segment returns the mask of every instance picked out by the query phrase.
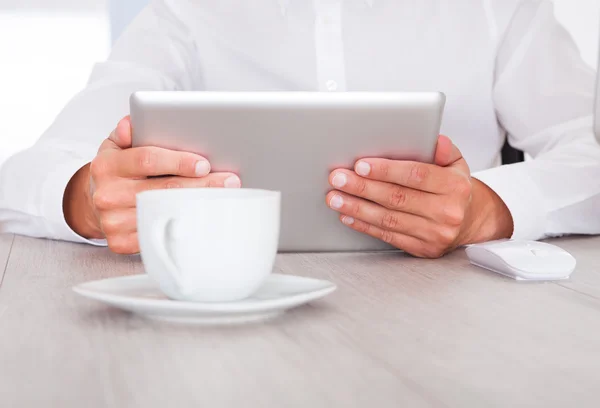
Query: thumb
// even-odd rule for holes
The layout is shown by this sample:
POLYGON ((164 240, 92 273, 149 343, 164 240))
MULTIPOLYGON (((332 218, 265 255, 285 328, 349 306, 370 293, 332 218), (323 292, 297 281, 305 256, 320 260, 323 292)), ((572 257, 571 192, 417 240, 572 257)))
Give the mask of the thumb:
POLYGON ((443 167, 447 167, 453 164, 462 159, 462 154, 458 148, 457 148, 447 136, 440 135, 438 139, 437 147, 436 149, 434 163, 439 166, 443 167))
POLYGON ((109 135, 109 140, 113 142, 118 148, 123 149, 132 148, 132 134, 130 116, 127 116, 118 123, 116 129, 109 135))

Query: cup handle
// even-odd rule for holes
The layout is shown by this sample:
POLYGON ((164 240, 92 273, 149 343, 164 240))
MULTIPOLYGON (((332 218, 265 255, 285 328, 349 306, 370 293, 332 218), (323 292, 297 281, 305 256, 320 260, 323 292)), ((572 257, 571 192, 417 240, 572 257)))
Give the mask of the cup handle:
POLYGON ((170 275, 174 277, 176 282, 177 286, 182 287, 182 282, 183 276, 173 260, 167 249, 166 240, 167 230, 173 220, 170 218, 159 218, 153 224, 151 237, 153 245, 152 245, 157 256, 161 262, 163 267, 166 268, 170 275))

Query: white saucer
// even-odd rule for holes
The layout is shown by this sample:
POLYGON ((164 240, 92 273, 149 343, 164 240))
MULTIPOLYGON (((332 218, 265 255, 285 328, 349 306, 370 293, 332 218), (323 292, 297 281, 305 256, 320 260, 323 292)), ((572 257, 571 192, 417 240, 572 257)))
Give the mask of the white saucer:
POLYGON ((288 275, 272 274, 255 294, 242 301, 222 303, 202 303, 177 301, 167 298, 146 274, 94 281, 78 285, 72 289, 78 294, 149 318, 181 323, 202 324, 234 324, 254 322, 272 318, 290 309, 323 297, 333 292, 337 287, 332 282, 288 275))

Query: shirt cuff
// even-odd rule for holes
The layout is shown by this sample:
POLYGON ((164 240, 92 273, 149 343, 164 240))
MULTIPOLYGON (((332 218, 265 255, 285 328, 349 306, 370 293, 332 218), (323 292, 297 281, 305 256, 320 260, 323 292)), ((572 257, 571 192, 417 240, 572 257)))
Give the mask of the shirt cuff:
POLYGON ((66 188, 69 182, 75 173, 89 162, 88 160, 78 159, 73 158, 54 168, 47 177, 42 194, 42 209, 45 219, 48 221, 52 237, 59 240, 89 244, 97 246, 107 246, 106 240, 87 239, 81 236, 71 229, 65 219, 63 208, 63 199, 66 188))
POLYGON ((472 174, 472 176, 487 185, 502 199, 512 215, 514 226, 512 239, 538 240, 545 237, 547 211, 544 204, 544 200, 539 188, 527 172, 527 162, 493 168, 472 174))

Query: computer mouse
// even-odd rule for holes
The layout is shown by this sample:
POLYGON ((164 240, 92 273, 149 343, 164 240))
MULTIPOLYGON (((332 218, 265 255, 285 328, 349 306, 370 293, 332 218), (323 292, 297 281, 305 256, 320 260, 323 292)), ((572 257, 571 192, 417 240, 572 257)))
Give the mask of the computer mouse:
POLYGON ((561 280, 568 279, 576 266, 576 259, 569 253, 561 248, 544 242, 516 240, 501 240, 472 245, 466 248, 466 253, 472 264, 518 280, 561 280))

